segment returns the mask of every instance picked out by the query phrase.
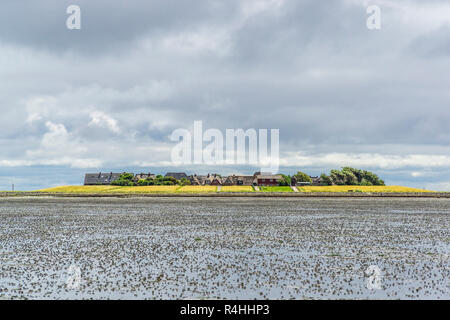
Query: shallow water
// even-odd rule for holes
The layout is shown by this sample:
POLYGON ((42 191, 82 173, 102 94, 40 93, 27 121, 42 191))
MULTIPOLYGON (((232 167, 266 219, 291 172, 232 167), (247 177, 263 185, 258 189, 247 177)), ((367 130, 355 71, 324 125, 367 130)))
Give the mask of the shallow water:
POLYGON ((55 199, 47 198, 0 199, 0 298, 59 299, 75 298, 124 299, 328 299, 374 298, 403 299, 450 299, 450 259, 450 199, 342 198, 133 198, 129 199, 99 198, 55 199), (78 278, 70 267, 80 268, 80 276, 75 286, 68 279, 78 278), (366 274, 370 265, 379 269, 381 274, 366 274))

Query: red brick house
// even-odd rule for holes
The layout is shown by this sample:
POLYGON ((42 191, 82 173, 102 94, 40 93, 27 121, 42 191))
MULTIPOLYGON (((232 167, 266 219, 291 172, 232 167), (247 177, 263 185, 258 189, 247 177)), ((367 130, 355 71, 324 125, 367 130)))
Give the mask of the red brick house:
POLYGON ((260 186, 277 186, 279 185, 279 181, 283 178, 282 177, 281 175, 275 175, 268 173, 263 173, 257 172, 259 173, 255 173, 255 177, 257 185, 260 186))

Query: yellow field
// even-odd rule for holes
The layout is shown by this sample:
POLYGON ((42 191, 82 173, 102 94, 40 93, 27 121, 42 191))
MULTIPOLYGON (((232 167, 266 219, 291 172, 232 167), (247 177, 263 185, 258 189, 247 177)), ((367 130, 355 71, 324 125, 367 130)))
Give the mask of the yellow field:
POLYGON ((217 192, 217 186, 183 186, 176 192, 187 193, 204 193, 217 192))
POLYGON ((222 192, 254 192, 254 190, 252 186, 222 186, 221 191, 222 192))
POLYGON ((47 189, 37 190, 37 192, 64 193, 98 193, 111 192, 116 189, 121 188, 122 187, 116 186, 63 186, 59 187, 49 188, 47 189))
POLYGON ((37 192, 63 193, 172 193, 178 190, 181 186, 135 186, 131 187, 113 186, 62 186, 64 187, 59 187, 40 190, 37 192))
POLYGON ((434 192, 427 190, 413 188, 398 186, 306 186, 304 187, 297 187, 300 192, 352 192, 350 191, 357 192, 384 193, 399 193, 430 192, 434 192))
POLYGON ((180 186, 173 185, 175 186, 141 186, 123 187, 119 187, 119 189, 115 189, 111 191, 114 193, 121 193, 130 194, 135 193, 139 194, 152 193, 173 193, 180 189, 180 186))
POLYGON ((66 193, 71 194, 80 193, 85 194, 90 193, 94 194, 101 193, 109 193, 132 194, 159 193, 173 193, 177 192, 186 193, 208 193, 217 191, 217 186, 134 186, 130 187, 126 186, 61 186, 63 187, 58 187, 40 190, 36 192, 62 193, 66 193))

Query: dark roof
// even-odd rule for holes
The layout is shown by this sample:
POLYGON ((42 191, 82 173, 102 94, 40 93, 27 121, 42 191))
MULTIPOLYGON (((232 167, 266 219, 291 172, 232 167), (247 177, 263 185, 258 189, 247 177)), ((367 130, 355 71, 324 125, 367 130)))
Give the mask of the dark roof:
POLYGON ((256 182, 254 176, 237 176, 237 181, 241 181, 243 185, 251 185, 256 182))
POLYGON ((103 173, 99 172, 101 173, 86 173, 85 178, 84 185, 108 185, 112 183, 110 182, 117 180, 121 174, 122 173, 111 173, 113 172, 107 173, 103 173))
POLYGON ((321 177, 311 177, 312 181, 312 183, 321 183, 322 180, 321 177))
POLYGON ((134 180, 138 181, 142 179, 144 180, 148 178, 154 178, 152 179, 156 178, 156 175, 155 174, 147 173, 139 173, 141 174, 136 174, 134 180))
POLYGON ((181 172, 169 172, 167 173, 166 173, 165 177, 172 177, 176 179, 177 180, 181 180, 183 178, 187 178, 189 177, 185 174, 187 173, 181 172))
POLYGON ((265 175, 257 175, 256 178, 259 179, 272 179, 281 180, 282 178, 282 176, 280 175, 265 174, 263 174, 265 175))
POLYGON ((262 175, 266 176, 267 175, 272 175, 272 173, 270 172, 264 172, 258 171, 254 173, 254 176, 262 175))

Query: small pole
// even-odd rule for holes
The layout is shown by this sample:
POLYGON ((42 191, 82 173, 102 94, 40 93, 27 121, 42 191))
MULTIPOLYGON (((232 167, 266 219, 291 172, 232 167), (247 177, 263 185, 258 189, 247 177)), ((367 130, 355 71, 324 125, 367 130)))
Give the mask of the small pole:
POLYGON ((14 193, 14 184, 12 184, 12 190, 14 193))

